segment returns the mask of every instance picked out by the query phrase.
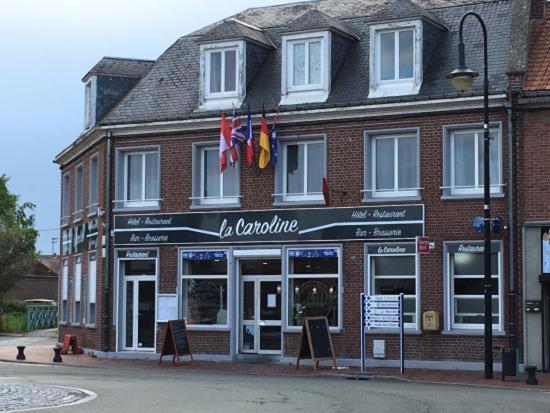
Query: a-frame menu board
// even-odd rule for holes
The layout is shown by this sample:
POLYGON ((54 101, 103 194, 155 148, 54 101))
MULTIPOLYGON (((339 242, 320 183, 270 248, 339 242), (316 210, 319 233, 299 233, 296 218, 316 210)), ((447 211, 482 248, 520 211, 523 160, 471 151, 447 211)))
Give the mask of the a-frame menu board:
POLYGON ((329 326, 327 317, 306 317, 303 322, 297 359, 296 368, 298 369, 300 364, 300 360, 305 359, 311 359, 313 367, 317 371, 320 360, 329 359, 333 359, 333 368, 337 368, 332 342, 329 330, 329 326))
POLYGON ((190 349, 185 320, 172 320, 168 322, 159 362, 159 366, 162 361, 162 357, 168 355, 173 355, 173 362, 174 364, 179 357, 189 355, 193 361, 193 357, 190 349))

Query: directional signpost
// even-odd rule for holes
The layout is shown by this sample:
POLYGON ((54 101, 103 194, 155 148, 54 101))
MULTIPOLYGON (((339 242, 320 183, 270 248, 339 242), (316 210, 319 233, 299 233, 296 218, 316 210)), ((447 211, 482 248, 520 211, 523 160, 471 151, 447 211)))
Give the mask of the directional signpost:
POLYGON ((395 295, 367 295, 363 293, 361 295, 361 372, 365 373, 365 330, 384 329, 395 329, 399 328, 400 334, 400 368, 401 374, 404 374, 404 334, 403 311, 403 294, 395 295))

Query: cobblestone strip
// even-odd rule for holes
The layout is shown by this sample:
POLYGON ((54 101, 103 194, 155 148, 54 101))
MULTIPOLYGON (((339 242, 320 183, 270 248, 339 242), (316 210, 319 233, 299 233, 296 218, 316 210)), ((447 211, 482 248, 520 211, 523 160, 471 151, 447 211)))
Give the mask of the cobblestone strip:
POLYGON ((28 411, 47 408, 60 407, 90 401, 96 397, 95 393, 80 389, 36 384, 0 384, 0 412, 9 412, 28 411))

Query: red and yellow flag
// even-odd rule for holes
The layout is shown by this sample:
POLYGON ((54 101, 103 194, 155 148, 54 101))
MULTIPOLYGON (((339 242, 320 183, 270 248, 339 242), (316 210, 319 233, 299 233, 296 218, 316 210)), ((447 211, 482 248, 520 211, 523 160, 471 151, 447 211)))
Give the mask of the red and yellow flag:
POLYGON ((262 170, 268 165, 271 156, 270 151, 270 145, 268 133, 267 122, 265 114, 265 109, 262 114, 261 125, 261 129, 259 137, 259 166, 262 170))

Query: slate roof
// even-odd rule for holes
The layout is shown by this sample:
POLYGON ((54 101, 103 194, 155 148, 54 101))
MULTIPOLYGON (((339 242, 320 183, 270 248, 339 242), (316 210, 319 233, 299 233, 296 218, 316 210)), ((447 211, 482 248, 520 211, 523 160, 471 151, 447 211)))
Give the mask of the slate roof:
POLYGON ((237 39, 249 39, 268 47, 273 47, 273 44, 264 31, 251 25, 245 24, 233 18, 229 18, 222 23, 216 26, 206 33, 201 38, 201 42, 207 42, 237 39))
POLYGON ((333 18, 323 13, 317 9, 313 9, 308 11, 289 24, 288 26, 290 30, 289 33, 302 32, 316 30, 329 30, 338 32, 352 38, 357 38, 357 35, 343 22, 333 18))
POLYGON ((541 24, 533 27, 530 44, 530 50, 526 74, 524 83, 523 90, 528 92, 550 90, 550 6, 546 6, 545 21, 541 24))
MULTIPOLYGON (((326 102, 321 104, 300 105, 301 109, 331 106, 366 104, 369 90, 369 49, 370 25, 385 21, 416 17, 421 17, 447 29, 442 31, 430 58, 425 64, 423 84, 418 95, 388 99, 393 101, 418 100, 457 96, 446 77, 457 65, 458 26, 463 13, 472 10, 479 13, 485 21, 489 35, 489 64, 490 89, 491 93, 501 93, 507 90, 507 70, 510 42, 511 12, 512 0, 489 1, 457 0, 319 0, 268 7, 249 9, 232 16, 239 21, 257 27, 270 38, 277 49, 272 50, 249 85, 243 107, 251 103, 253 111, 259 110, 264 102, 267 110, 276 110, 281 97, 281 38, 284 33, 307 29, 308 19, 302 19, 303 27, 298 26, 300 17, 315 9, 329 17, 324 21, 336 21, 361 39, 353 43, 331 85, 331 92, 326 102)), ((199 48, 202 41, 217 27, 224 24, 226 20, 213 24, 179 39, 157 60, 151 69, 116 107, 102 120, 100 124, 140 123, 145 122, 175 120, 214 115, 207 112, 198 112, 199 100, 199 48)), ((473 18, 465 21, 464 34, 468 65, 479 72, 482 68, 483 44, 481 28, 473 18)), ((472 93, 482 94, 482 76, 475 81, 472 93)), ((381 101, 370 99, 367 103, 376 103, 381 101)))
POLYGON ((98 75, 121 76, 131 78, 140 78, 150 70, 155 61, 153 60, 136 59, 112 57, 104 57, 81 79, 85 82, 90 75, 98 75))

